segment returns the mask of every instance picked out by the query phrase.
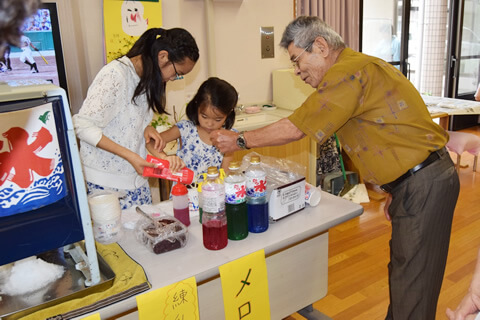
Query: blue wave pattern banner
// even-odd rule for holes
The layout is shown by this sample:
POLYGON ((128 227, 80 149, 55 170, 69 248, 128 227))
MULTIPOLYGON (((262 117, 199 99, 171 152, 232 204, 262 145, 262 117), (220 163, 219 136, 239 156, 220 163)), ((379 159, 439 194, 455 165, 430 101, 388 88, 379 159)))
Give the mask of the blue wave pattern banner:
POLYGON ((51 104, 47 103, 33 108, 0 114, 0 127, 7 129, 0 131, 0 218, 37 209, 58 201, 65 197, 67 193, 66 180, 59 145, 51 104))

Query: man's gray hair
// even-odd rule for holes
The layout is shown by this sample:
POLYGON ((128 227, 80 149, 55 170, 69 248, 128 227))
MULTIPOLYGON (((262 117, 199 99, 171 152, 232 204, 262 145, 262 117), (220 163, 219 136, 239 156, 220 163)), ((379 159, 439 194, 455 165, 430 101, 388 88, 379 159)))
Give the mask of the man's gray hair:
POLYGON ((8 44, 18 45, 21 34, 20 29, 26 19, 35 13, 41 1, 39 0, 0 0, 0 49, 8 44))
MULTIPOLYGON (((346 46, 341 36, 337 33, 320 18, 313 16, 300 16, 291 22, 286 28, 281 39, 280 46, 286 50, 292 41, 296 47, 305 48, 311 44, 318 37, 323 37, 331 49, 336 50, 345 48, 346 46)), ((310 47, 307 51, 311 51, 310 47)))

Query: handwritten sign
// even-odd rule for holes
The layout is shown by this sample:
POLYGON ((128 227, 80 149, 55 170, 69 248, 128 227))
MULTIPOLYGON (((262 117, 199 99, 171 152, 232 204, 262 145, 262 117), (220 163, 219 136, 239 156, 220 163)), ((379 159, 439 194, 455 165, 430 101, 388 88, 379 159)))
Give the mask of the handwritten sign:
POLYGON ((219 267, 223 294, 225 314, 225 320, 231 320, 266 319, 270 319, 270 310, 267 272, 264 249, 256 252, 226 264, 219 267))
POLYGON ((153 291, 138 295, 136 299, 139 313, 139 320, 155 320, 159 319, 170 320, 199 320, 199 315, 197 289, 195 277, 190 278, 153 291))

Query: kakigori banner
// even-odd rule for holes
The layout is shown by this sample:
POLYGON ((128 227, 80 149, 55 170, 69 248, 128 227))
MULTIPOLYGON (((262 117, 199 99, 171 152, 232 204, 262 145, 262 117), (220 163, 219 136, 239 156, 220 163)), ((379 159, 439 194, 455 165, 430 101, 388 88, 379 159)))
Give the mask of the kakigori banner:
POLYGON ((36 209, 53 203, 65 197, 67 192, 63 166, 51 102, 32 108, 2 113, 0 115, 0 218, 36 209))
POLYGON ((140 36, 149 28, 158 28, 162 26, 162 9, 160 0, 140 1, 126 0, 122 1, 116 0, 104 0, 104 22, 106 59, 107 63, 126 54, 140 36))

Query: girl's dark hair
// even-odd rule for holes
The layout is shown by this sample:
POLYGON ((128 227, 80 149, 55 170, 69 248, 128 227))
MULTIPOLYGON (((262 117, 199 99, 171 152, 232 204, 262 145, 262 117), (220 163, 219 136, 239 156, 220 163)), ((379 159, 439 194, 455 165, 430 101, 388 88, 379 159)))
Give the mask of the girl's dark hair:
POLYGON ((238 100, 238 94, 234 87, 226 81, 215 77, 211 77, 204 82, 203 82, 193 99, 187 104, 186 111, 187 118, 196 124, 194 125, 199 125, 198 114, 198 109, 203 105, 208 104, 218 109, 227 116, 224 126, 225 129, 231 129, 235 121, 235 114, 234 109, 238 100))
POLYGON ((158 64, 158 55, 159 51, 164 50, 168 52, 170 61, 175 62, 181 62, 188 58, 195 63, 199 57, 199 51, 195 40, 191 34, 184 29, 178 28, 169 29, 157 28, 151 28, 144 32, 140 38, 135 43, 126 55, 129 58, 141 55, 143 70, 140 81, 135 90, 132 100, 133 103, 137 97, 145 93, 146 95, 149 108, 160 114, 168 113, 165 110, 165 89, 166 85, 163 81, 162 73, 158 64))

